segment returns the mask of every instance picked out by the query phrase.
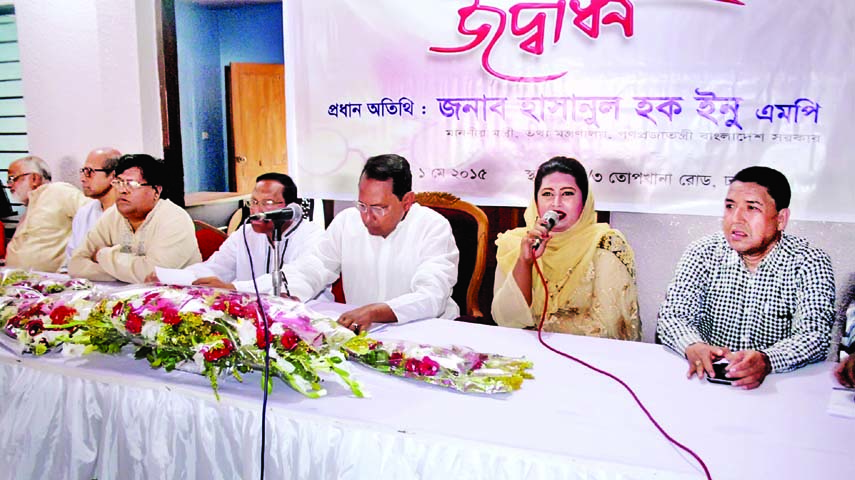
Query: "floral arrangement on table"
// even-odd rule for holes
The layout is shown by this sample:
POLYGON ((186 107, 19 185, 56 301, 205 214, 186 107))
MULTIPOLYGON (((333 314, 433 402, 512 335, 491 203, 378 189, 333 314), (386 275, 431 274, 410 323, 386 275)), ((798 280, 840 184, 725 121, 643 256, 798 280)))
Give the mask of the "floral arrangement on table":
POLYGON ((83 279, 74 279, 58 278, 54 276, 49 276, 18 269, 8 269, 3 271, 0 281, 0 286, 5 287, 21 287, 30 288, 44 294, 52 294, 59 293, 69 290, 91 290, 94 286, 89 280, 83 279))
POLYGON ((93 304, 94 292, 86 290, 80 291, 69 291, 61 294, 47 295, 25 287, 3 287, 0 292, 4 300, 0 305, 0 322, 6 335, 16 340, 14 348, 20 353, 30 353, 41 355, 58 346, 62 347, 64 354, 72 356, 82 354, 84 350, 70 342, 71 338, 79 333, 80 328, 85 324, 93 304))
POLYGON ((399 341, 379 341, 363 335, 357 336, 331 319, 313 312, 299 302, 264 295, 260 307, 254 295, 204 287, 130 286, 110 291, 100 291, 87 281, 58 279, 18 270, 0 270, 0 324, 18 352, 41 355, 60 347, 64 355, 80 355, 94 351, 116 355, 127 346, 133 349, 135 358, 147 360, 153 368, 180 369, 206 375, 217 395, 220 376, 228 373, 240 381, 245 373, 264 368, 264 347, 269 345, 270 362, 268 383, 261 388, 272 389, 272 378, 279 378, 304 396, 316 398, 326 395, 323 380, 337 381, 359 398, 366 395, 361 385, 353 378, 349 358, 376 370, 466 392, 499 393, 518 389, 532 364, 526 360, 476 352, 457 346, 446 348, 399 341), (269 321, 268 333, 264 331, 262 308, 269 321))
POLYGON ((349 342, 345 346, 346 352, 350 358, 381 372, 414 379, 468 393, 502 393, 517 390, 521 387, 523 380, 534 378, 527 370, 533 367, 533 363, 525 359, 476 352, 466 347, 459 346, 441 347, 399 340, 381 341, 365 337, 360 337, 349 342))
POLYGON ((329 319, 311 315, 301 303, 264 296, 262 304, 270 321, 269 332, 265 335, 257 300, 248 294, 202 287, 133 287, 113 292, 96 305, 88 321, 88 336, 72 339, 106 353, 114 353, 130 342, 135 345, 135 357, 147 359, 152 367, 170 370, 177 368, 206 375, 216 393, 220 374, 226 371, 242 382, 242 373, 263 369, 265 345, 270 344, 269 377, 278 377, 302 394, 314 398, 325 395, 326 391, 321 385, 322 379, 328 377, 340 381, 359 397, 365 395, 344 364, 344 357, 333 342, 329 342, 319 328, 349 333, 346 329, 332 327, 329 319))

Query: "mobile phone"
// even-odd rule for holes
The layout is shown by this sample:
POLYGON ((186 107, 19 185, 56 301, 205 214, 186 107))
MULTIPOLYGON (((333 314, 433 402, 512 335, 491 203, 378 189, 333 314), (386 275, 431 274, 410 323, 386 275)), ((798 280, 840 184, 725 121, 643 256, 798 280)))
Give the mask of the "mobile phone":
POLYGON ((734 380, 726 377, 726 372, 725 368, 730 364, 726 361, 719 361, 712 364, 715 373, 712 377, 707 374, 707 380, 712 383, 727 385, 731 385, 734 380))

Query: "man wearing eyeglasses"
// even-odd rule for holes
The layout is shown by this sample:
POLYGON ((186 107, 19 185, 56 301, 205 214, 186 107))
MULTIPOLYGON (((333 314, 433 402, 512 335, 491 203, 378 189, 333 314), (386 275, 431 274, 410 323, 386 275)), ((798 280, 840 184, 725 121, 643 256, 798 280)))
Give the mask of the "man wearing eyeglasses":
POLYGON ((111 183, 117 194, 116 204, 107 210, 88 234, 82 246, 74 251, 69 266, 69 275, 99 281, 110 281, 117 280, 129 283, 143 283, 156 267, 181 268, 201 261, 192 220, 184 210, 170 201, 162 198, 166 173, 162 162, 144 154, 121 156, 115 171, 116 177, 111 183))
MULTIPOLYGON (((355 207, 340 212, 333 220, 315 249, 309 254, 282 268, 292 295, 306 302, 341 277, 346 303, 359 306, 341 315, 337 322, 357 332, 369 328, 372 323, 406 322, 426 318, 457 318, 460 310, 451 297, 452 288, 457 281, 459 253, 448 221, 438 213, 415 203, 409 162, 401 156, 390 154, 369 158, 362 171, 358 185, 358 200, 355 207)), ((270 284, 269 276, 264 280, 270 284)))
POLYGON ((93 200, 83 207, 79 209, 73 220, 72 227, 72 233, 67 245, 65 265, 69 262, 73 251, 84 243, 86 235, 97 222, 105 211, 115 203, 116 197, 116 192, 111 183, 115 176, 114 171, 122 154, 114 148, 106 147, 93 150, 88 154, 83 167, 79 171, 81 184, 84 195, 93 200))
MULTIPOLYGON (((276 267, 275 253, 272 247, 273 223, 269 220, 252 220, 249 225, 243 225, 230 235, 215 253, 205 262, 189 266, 185 269, 193 272, 198 279, 193 284, 246 291, 253 291, 253 277, 271 273, 276 267)), ((258 176, 249 202, 251 215, 280 209, 298 201, 298 190, 292 179, 287 175, 279 173, 266 173, 258 176)), ((281 245, 282 255, 281 264, 289 263, 307 253, 319 240, 323 233, 323 228, 313 223, 306 221, 300 223, 281 245)), ((149 279, 156 281, 156 277, 149 279)))
POLYGON ((7 249, 6 266, 31 269, 46 272, 56 272, 64 261, 66 248, 72 227, 72 220, 79 208, 86 204, 88 200, 77 188, 65 182, 51 182, 50 169, 44 160, 35 156, 27 156, 12 162, 8 170, 8 185, 15 199, 26 206, 26 210, 7 249))

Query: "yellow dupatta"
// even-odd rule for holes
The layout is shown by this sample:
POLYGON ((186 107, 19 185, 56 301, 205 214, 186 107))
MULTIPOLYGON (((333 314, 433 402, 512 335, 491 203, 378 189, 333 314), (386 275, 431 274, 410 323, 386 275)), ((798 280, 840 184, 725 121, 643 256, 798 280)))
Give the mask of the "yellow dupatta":
MULTIPOLYGON (((586 281, 585 277, 601 239, 608 234, 622 235, 605 223, 596 223, 596 214, 593 195, 589 189, 584 207, 578 220, 571 228, 563 232, 554 233, 539 261, 552 296, 547 312, 547 317, 555 313, 558 309, 567 304, 573 293, 586 281)), ((514 229, 499 235, 496 241, 497 247, 497 265, 505 275, 511 275, 520 253, 520 244, 527 231, 534 227, 539 220, 535 204, 531 203, 524 213, 526 226, 514 229)), ((539 319, 543 309, 544 299, 544 289, 536 270, 532 266, 532 296, 531 311, 534 318, 539 319)))

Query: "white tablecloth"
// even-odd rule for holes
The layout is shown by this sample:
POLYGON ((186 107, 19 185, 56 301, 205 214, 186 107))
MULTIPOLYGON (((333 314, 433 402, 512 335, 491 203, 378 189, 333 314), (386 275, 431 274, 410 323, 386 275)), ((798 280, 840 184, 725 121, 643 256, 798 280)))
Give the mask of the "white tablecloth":
MULTIPOLYGON (((373 397, 358 400, 337 384, 326 385, 330 395, 318 400, 306 399, 278 381, 268 407, 266 478, 539 479, 663 479, 704 478, 695 461, 662 438, 619 384, 543 349, 533 332, 432 319, 383 329, 372 336, 415 340, 436 344, 462 344, 484 351, 533 359, 535 380, 526 381, 519 392, 496 396, 466 395, 358 367, 354 369, 373 397)), ((38 479, 187 478, 259 478, 261 398, 260 374, 246 375, 243 385, 232 378, 222 379, 218 403, 204 377, 182 372, 165 373, 129 356, 92 355, 79 359, 64 359, 57 355, 18 357, 0 347, 0 478, 38 479)), ((825 412, 832 388, 831 364, 816 364, 792 373, 770 376, 757 390, 745 391, 685 378, 686 361, 661 346, 554 334, 546 341, 624 378, 636 391, 665 429, 704 458, 715 479, 834 478, 850 467, 855 420, 830 416, 825 412)))

